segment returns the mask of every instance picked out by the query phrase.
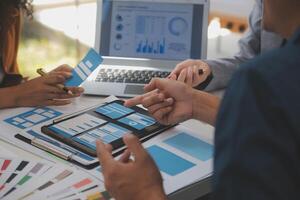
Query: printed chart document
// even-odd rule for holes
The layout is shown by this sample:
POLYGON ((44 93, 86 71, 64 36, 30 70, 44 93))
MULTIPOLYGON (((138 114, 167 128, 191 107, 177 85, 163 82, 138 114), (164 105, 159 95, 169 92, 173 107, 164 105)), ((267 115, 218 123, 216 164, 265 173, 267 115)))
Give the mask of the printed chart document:
POLYGON ((212 174, 213 166, 212 168, 213 160, 213 146, 211 142, 205 139, 196 131, 189 129, 182 125, 178 125, 178 126, 161 134, 145 143, 144 146, 156 163, 163 177, 164 182, 163 182, 166 193, 170 194, 180 189, 205 178, 212 174))
MULTIPOLYGON (((166 194, 170 194, 189 185, 202 180, 212 175, 213 165, 213 143, 211 138, 214 128, 200 122, 198 128, 203 128, 203 131, 207 131, 207 133, 198 132, 185 126, 185 122, 184 125, 179 125, 159 135, 144 143, 143 145, 155 161, 162 175, 164 181, 163 183, 166 194), (211 135, 208 138, 207 135, 211 135)), ((103 181, 103 177, 101 173, 101 166, 98 167, 88 172, 98 177, 103 181)))

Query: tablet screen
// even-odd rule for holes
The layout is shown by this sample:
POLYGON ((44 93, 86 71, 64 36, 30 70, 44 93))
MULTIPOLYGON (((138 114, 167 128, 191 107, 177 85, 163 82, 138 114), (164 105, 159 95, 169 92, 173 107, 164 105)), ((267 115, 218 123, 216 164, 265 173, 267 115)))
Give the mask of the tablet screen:
POLYGON ((147 111, 137 106, 130 108, 123 106, 123 101, 115 101, 90 110, 89 110, 84 113, 51 125, 43 127, 42 131, 50 136, 55 138, 73 147, 77 148, 90 155, 96 156, 96 141, 100 140, 107 144, 111 144, 114 150, 124 147, 124 144, 122 138, 125 134, 130 133, 134 134, 142 140, 148 138, 170 127, 161 125, 153 118, 149 116, 147 111))

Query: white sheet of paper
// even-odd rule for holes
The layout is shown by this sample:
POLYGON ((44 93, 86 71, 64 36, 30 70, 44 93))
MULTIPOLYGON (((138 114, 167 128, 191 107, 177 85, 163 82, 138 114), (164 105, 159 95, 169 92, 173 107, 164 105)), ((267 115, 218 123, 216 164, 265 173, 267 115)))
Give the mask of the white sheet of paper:
POLYGON ((189 185, 205 178, 212 174, 213 166, 213 159, 212 157, 206 161, 202 161, 191 156, 190 155, 170 146, 163 142, 164 141, 177 135, 183 132, 188 134, 209 144, 211 144, 211 142, 204 139, 196 132, 181 125, 180 125, 167 131, 144 143, 143 146, 146 148, 150 147, 154 145, 162 148, 186 160, 197 165, 181 173, 174 176, 168 175, 167 173, 161 172, 164 180, 163 184, 166 193, 169 194, 189 185))

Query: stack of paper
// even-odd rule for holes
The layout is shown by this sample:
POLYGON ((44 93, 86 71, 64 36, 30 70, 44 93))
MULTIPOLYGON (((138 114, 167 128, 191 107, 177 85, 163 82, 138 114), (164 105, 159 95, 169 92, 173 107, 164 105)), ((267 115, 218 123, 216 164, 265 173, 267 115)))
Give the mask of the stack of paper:
POLYGON ((49 199, 53 200, 64 199, 106 200, 111 198, 105 190, 102 182, 83 172, 72 168, 67 168, 61 165, 54 165, 31 161, 25 161, 17 159, 4 158, 0 158, 0 199, 5 199, 9 200, 14 199, 19 200, 28 199, 32 200, 49 199))

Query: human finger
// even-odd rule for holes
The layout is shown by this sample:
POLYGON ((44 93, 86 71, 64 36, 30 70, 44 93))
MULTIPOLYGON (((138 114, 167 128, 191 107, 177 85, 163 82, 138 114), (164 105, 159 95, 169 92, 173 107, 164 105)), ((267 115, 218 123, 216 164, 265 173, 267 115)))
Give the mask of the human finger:
POLYGON ((179 75, 177 80, 184 83, 186 79, 187 74, 187 70, 185 69, 183 69, 179 75))
POLYGON ((144 88, 145 92, 149 92, 154 90, 157 89, 160 91, 165 89, 165 88, 171 80, 172 81, 174 80, 167 79, 157 78, 153 78, 150 83, 145 86, 144 88))
POLYGON ((48 99, 44 101, 43 106, 62 106, 67 105, 71 103, 71 100, 66 99, 62 100, 56 99, 48 99))
POLYGON ((193 80, 193 67, 188 67, 187 72, 187 74, 185 82, 187 85, 192 86, 193 80))
POLYGON ((129 107, 131 107, 137 105, 142 104, 144 98, 145 98, 154 94, 158 93, 160 91, 156 89, 157 90, 154 90, 145 94, 136 96, 136 97, 126 100, 125 99, 124 106, 129 107))
POLYGON ((98 140, 97 139, 96 144, 97 156, 100 162, 100 164, 102 167, 103 172, 105 172, 108 167, 109 169, 110 162, 114 161, 112 154, 112 149, 111 145, 105 145, 102 141, 98 140))
POLYGON ((174 102, 174 99, 173 98, 169 98, 167 99, 162 103, 156 104, 147 108, 149 113, 152 114, 153 114, 159 110, 160 109, 167 107, 172 106, 174 102))
POLYGON ((172 110, 174 108, 170 107, 166 107, 166 108, 159 109, 158 111, 152 114, 154 118, 162 124, 166 125, 170 125, 170 123, 168 119, 168 115, 172 110))
POLYGON ((138 138, 132 134, 127 134, 123 136, 123 140, 125 144, 126 145, 129 152, 131 152, 134 157, 135 162, 136 161, 139 161, 145 154, 146 151, 145 150, 141 144, 138 138))
POLYGON ((52 76, 56 76, 59 75, 65 77, 63 78, 68 79, 72 77, 72 73, 67 71, 56 71, 58 72, 53 72, 48 75, 52 76))
POLYGON ((142 100, 142 105, 146 108, 155 104, 163 102, 165 99, 165 95, 162 93, 158 93, 160 94, 156 94, 150 95, 146 97, 142 100))
POLYGON ((80 87, 66 87, 67 89, 71 91, 74 96, 78 96, 82 94, 84 92, 84 88, 80 87))
POLYGON ((74 98, 74 95, 73 95, 66 93, 64 91, 61 93, 52 93, 40 94, 43 95, 44 98, 49 99, 65 100, 67 99, 74 98))
POLYGON ((119 159, 120 162, 124 163, 128 163, 130 160, 131 153, 130 152, 127 148, 123 153, 119 159))
POLYGON ((171 73, 171 75, 176 75, 178 76, 181 72, 182 70, 190 66, 195 64, 196 61, 191 59, 184 61, 178 64, 175 68, 171 73))
POLYGON ((62 64, 64 65, 61 65, 56 68, 52 71, 49 73, 56 72, 64 71, 67 72, 72 72, 73 68, 70 66, 66 64, 62 64))
POLYGON ((63 84, 66 80, 66 79, 63 75, 59 74, 51 74, 53 75, 48 75, 43 77, 45 83, 48 84, 52 85, 59 84, 63 84))
POLYGON ((175 74, 172 75, 171 74, 168 78, 172 80, 177 80, 177 75, 175 74))

